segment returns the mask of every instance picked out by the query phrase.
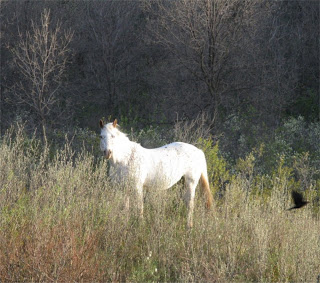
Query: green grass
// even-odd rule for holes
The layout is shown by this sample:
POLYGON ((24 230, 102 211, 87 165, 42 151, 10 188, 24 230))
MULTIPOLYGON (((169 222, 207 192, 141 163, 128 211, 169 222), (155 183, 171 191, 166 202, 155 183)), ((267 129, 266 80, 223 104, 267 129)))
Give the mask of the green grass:
MULTIPOLYGON (((197 192, 193 230, 186 229, 186 209, 181 198, 182 183, 167 192, 148 192, 145 201, 145 214, 143 220, 124 208, 125 194, 122 188, 112 188, 106 176, 107 164, 104 160, 95 160, 91 154, 85 152, 75 155, 69 147, 59 150, 54 157, 35 140, 31 141, 19 134, 15 140, 10 134, 3 138, 0 147, 0 281, 128 281, 133 282, 178 281, 218 281, 222 282, 241 281, 283 282, 288 281, 301 282, 315 282, 320 272, 320 220, 316 205, 311 204, 297 211, 285 211, 291 205, 289 175, 279 172, 272 176, 267 193, 260 189, 259 179, 251 186, 255 188, 248 191, 248 181, 244 174, 235 175, 227 186, 223 198, 217 199, 212 210, 207 213, 201 194, 197 192)), ((307 198, 316 193, 310 189, 307 198)))

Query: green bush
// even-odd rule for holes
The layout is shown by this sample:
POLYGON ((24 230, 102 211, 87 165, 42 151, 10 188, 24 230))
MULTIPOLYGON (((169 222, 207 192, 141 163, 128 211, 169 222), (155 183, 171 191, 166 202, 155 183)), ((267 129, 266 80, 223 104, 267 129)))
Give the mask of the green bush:
POLYGON ((207 165, 208 177, 214 194, 222 194, 224 187, 226 183, 230 182, 231 178, 231 173, 230 175, 226 161, 219 151, 219 143, 214 144, 214 142, 210 139, 199 138, 197 144, 198 147, 204 151, 206 157, 207 165))

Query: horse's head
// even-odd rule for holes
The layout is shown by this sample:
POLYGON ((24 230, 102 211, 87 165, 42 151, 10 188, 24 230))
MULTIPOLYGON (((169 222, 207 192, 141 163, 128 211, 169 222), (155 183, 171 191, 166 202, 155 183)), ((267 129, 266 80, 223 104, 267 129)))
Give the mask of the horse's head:
POLYGON ((100 148, 104 153, 107 159, 111 158, 115 143, 115 139, 119 132, 117 128, 117 120, 115 119, 113 123, 104 124, 102 120, 100 120, 100 124, 101 132, 100 137, 101 139, 100 144, 100 148))

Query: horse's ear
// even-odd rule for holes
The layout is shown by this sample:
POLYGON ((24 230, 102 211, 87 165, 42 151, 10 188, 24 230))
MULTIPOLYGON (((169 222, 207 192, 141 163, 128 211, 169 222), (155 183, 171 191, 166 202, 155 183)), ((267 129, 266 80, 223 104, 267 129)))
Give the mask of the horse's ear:
POLYGON ((114 129, 117 125, 117 119, 115 119, 113 123, 113 124, 114 129))
POLYGON ((103 128, 104 126, 104 124, 102 120, 101 119, 99 125, 100 123, 100 128, 103 128))

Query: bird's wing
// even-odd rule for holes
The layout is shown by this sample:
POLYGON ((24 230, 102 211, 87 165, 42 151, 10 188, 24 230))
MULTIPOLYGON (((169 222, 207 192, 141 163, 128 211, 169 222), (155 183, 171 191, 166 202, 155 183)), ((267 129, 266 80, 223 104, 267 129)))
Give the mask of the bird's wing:
POLYGON ((303 198, 301 194, 296 191, 292 191, 292 196, 293 200, 296 205, 301 204, 303 202, 303 198))

